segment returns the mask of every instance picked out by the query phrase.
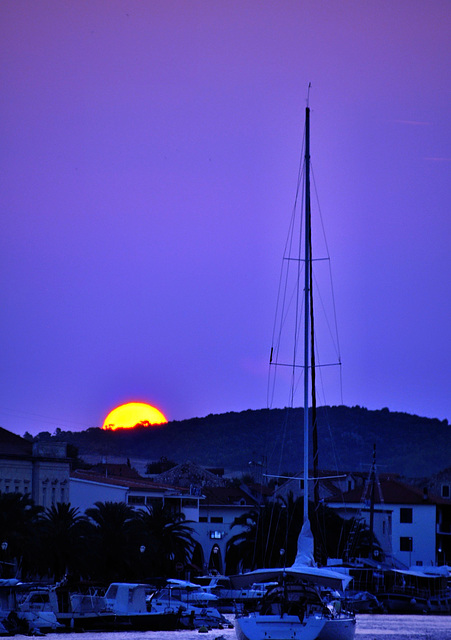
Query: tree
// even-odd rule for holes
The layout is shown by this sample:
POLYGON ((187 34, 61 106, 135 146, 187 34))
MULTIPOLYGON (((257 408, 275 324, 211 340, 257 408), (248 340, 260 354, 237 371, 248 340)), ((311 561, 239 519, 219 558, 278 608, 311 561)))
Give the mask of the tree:
POLYGON ((227 544, 226 556, 227 574, 243 570, 251 570, 262 567, 273 567, 281 565, 281 549, 287 551, 287 524, 289 516, 286 507, 278 502, 271 502, 238 517, 232 522, 232 527, 239 526, 243 527, 243 531, 231 537, 227 544))
POLYGON ((34 568, 35 552, 35 540, 34 531, 37 520, 42 508, 35 506, 29 494, 13 493, 0 493, 0 542, 3 546, 2 551, 2 562, 12 564, 2 564, 2 574, 11 573, 12 565, 19 567, 26 573, 34 568))
POLYGON ((90 562, 92 569, 92 577, 109 582, 128 579, 132 572, 131 554, 133 533, 133 522, 136 516, 134 510, 124 503, 110 502, 96 502, 95 507, 87 509, 85 513, 93 522, 92 539, 89 551, 90 562))
POLYGON ((83 566, 86 552, 85 538, 88 522, 86 517, 79 514, 79 510, 66 503, 59 503, 48 508, 40 520, 39 525, 42 552, 43 566, 57 581, 67 574, 79 573, 83 566))
POLYGON ((175 567, 177 563, 185 564, 190 561, 195 545, 192 535, 193 530, 184 519, 184 514, 174 513, 168 507, 158 503, 144 511, 139 511, 136 516, 134 533, 135 545, 135 553, 141 549, 143 575, 162 576, 168 577, 176 575, 175 567))

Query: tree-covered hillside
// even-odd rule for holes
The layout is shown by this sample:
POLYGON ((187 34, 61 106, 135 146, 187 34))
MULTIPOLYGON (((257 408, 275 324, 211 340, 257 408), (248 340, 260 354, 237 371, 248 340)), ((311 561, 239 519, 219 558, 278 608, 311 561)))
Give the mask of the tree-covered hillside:
MULTIPOLYGON (((38 439, 50 438, 70 443, 77 447, 82 458, 84 454, 115 455, 152 461, 164 456, 179 463, 188 460, 204 465, 224 467, 228 470, 245 471, 251 461, 259 463, 270 473, 298 472, 302 467, 303 443, 302 431, 303 409, 263 409, 222 414, 171 422, 163 426, 141 427, 130 430, 105 431, 93 428, 80 432, 63 432, 59 430, 52 436, 47 433, 39 434, 38 439)), ((447 422, 403 413, 391 412, 387 409, 372 411, 359 407, 334 406, 318 408, 319 464, 321 469, 365 471, 370 466, 374 442, 377 447, 377 461, 380 472, 396 472, 409 477, 429 476, 449 466, 451 458, 451 428, 447 422)))

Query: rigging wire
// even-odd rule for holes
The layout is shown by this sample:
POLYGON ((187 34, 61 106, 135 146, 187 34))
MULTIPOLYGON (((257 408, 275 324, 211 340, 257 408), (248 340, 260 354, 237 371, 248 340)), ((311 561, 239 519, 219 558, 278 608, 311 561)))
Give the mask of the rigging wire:
MULTIPOLYGON (((273 406, 278 376, 278 367, 273 365, 279 363, 282 346, 282 337, 290 316, 290 310, 295 305, 299 305, 299 286, 297 282, 290 286, 291 282, 292 266, 304 265, 300 258, 300 238, 296 238, 298 218, 300 214, 300 226, 302 230, 304 213, 299 203, 304 191, 304 167, 303 152, 305 145, 305 129, 301 147, 302 151, 298 167, 294 202, 292 208, 283 254, 280 272, 272 335, 269 367, 267 385, 267 405, 269 409, 273 406)), ((292 370, 292 381, 289 387, 287 409, 293 405, 294 401, 293 390, 295 386, 293 377, 296 373, 292 370)), ((282 445, 285 441, 286 432, 289 417, 286 411, 282 429, 282 445)), ((281 445, 279 451, 278 470, 280 474, 284 451, 281 445)), ((298 330, 295 325, 294 350, 296 354, 298 338, 296 334, 298 330)), ((297 274, 297 280, 301 277, 297 274)))
POLYGON ((329 275, 331 298, 333 310, 334 325, 335 331, 335 337, 337 348, 337 356, 341 365, 341 354, 339 336, 336 306, 332 272, 330 255, 322 212, 314 173, 312 165, 311 170, 312 180, 314 188, 316 201, 323 234, 323 238, 326 250, 328 266, 329 268, 329 275))
MULTIPOLYGON (((300 198, 303 194, 304 186, 304 159, 305 137, 305 130, 304 130, 297 176, 295 196, 290 219, 289 226, 284 248, 279 281, 272 335, 270 364, 273 364, 274 353, 278 356, 279 354, 283 329, 287 320, 293 297, 297 292, 294 288, 291 292, 290 303, 287 304, 290 267, 293 260, 295 237, 297 214, 299 207, 300 198)), ((271 407, 274 397, 274 390, 277 368, 273 368, 274 374, 272 378, 271 373, 271 366, 269 370, 267 401, 268 407, 271 407)), ((300 230, 303 226, 303 217, 304 213, 301 206, 300 230)), ((299 252, 300 248, 298 247, 298 255, 296 260, 299 260, 299 252)), ((299 237, 299 246, 301 242, 301 237, 299 237)))

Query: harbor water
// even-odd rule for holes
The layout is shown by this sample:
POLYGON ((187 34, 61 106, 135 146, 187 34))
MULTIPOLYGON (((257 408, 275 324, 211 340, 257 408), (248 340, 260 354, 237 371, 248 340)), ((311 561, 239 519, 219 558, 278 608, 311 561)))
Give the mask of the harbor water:
MULTIPOLYGON (((451 640, 451 616, 370 615, 358 614, 357 619, 356 640, 451 640)), ((201 633, 197 630, 171 631, 154 631, 140 632, 134 631, 106 632, 56 633, 48 634, 49 640, 74 640, 75 636, 82 640, 200 640, 204 638, 208 640, 236 640, 234 628, 228 629, 213 629, 205 633, 201 633)), ((15 638, 29 638, 29 636, 16 635, 15 638)), ((233 616, 226 616, 233 624, 233 616)))

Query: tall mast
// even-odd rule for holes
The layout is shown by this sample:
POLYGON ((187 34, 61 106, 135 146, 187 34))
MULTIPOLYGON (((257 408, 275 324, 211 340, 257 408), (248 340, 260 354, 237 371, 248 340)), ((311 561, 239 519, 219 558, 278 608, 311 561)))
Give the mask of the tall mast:
POLYGON ((306 108, 305 131, 305 274, 304 297, 304 308, 305 312, 304 325, 304 479, 304 509, 303 518, 305 524, 308 520, 308 485, 309 463, 309 357, 310 335, 310 283, 311 261, 310 236, 310 148, 310 110, 308 106, 306 108))

